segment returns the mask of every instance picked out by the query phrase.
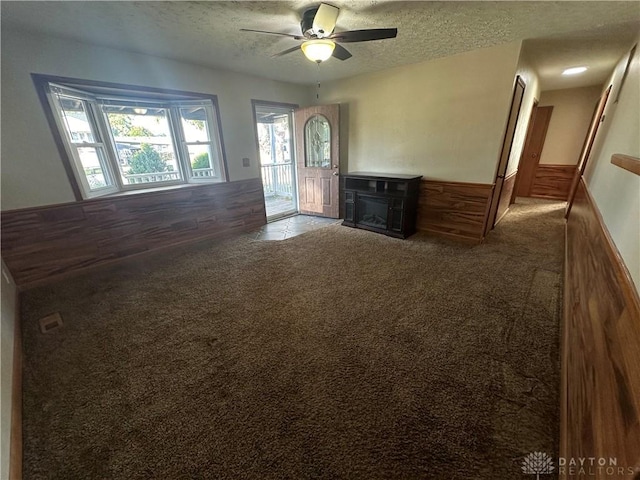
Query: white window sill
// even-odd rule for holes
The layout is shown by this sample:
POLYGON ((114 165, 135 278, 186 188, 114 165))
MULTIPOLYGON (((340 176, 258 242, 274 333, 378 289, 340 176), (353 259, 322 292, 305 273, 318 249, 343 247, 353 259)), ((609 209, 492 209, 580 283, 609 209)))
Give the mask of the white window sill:
POLYGON ((125 190, 108 194, 88 198, 84 201, 90 201, 103 199, 123 197, 127 196, 150 193, 154 193, 189 188, 229 183, 223 180, 219 181, 211 182, 184 183, 164 186, 158 186, 146 188, 133 189, 125 190))

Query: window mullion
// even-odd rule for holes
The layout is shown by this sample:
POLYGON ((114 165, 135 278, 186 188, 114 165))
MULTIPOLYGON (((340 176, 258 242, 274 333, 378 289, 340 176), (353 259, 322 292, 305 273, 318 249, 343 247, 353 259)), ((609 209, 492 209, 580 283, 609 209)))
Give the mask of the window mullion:
POLYGON ((114 179, 119 191, 122 191, 124 186, 123 183, 118 165, 119 159, 115 145, 115 141, 105 115, 97 101, 93 106, 95 110, 96 121, 103 132, 103 139, 105 143, 105 147, 107 151, 107 155, 110 169, 113 173, 114 179))
POLYGON ((108 171, 114 185, 118 191, 121 191, 123 186, 121 180, 117 163, 118 161, 117 150, 114 148, 115 144, 103 114, 99 106, 95 100, 90 105, 92 112, 93 120, 100 133, 100 138, 102 141, 102 147, 104 150, 106 164, 105 166, 108 171))
POLYGON ((217 120, 213 107, 210 105, 206 105, 205 110, 207 117, 207 127, 209 130, 209 137, 212 144, 211 153, 213 155, 215 150, 216 159, 211 158, 211 166, 214 170, 214 172, 218 177, 222 178, 225 176, 224 167, 222 159, 222 153, 220 139, 218 134, 219 130, 219 126, 217 120))
POLYGON ((172 105, 167 109, 170 119, 171 131, 175 147, 176 147, 176 154, 178 161, 179 168, 181 169, 185 182, 190 182, 193 175, 189 158, 188 150, 186 148, 184 138, 185 138, 180 119, 179 107, 172 105))

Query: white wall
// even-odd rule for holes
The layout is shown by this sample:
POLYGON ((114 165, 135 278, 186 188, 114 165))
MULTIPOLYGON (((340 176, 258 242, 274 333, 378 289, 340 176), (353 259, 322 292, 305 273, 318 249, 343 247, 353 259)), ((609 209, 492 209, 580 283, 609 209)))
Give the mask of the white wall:
POLYGON ((540 98, 540 93, 539 80, 535 71, 525 57, 521 54, 518 65, 517 74, 521 77, 525 84, 525 90, 512 145, 505 176, 505 178, 517 171, 525 141, 532 110, 535 100, 540 98))
POLYGON ((280 82, 144 55, 49 37, 2 29, 2 143, 1 147, 2 169, 2 210, 74 201, 73 195, 32 81, 29 74, 36 73, 214 94, 218 96, 227 161, 231 180, 260 177, 250 99, 257 99, 306 105, 310 98, 310 89, 304 86, 280 82), (251 168, 242 167, 242 157, 251 158, 251 168))
POLYGON ((605 112, 605 120, 598 131, 591 157, 585 175, 586 182, 607 227, 634 281, 636 288, 640 288, 640 176, 614 165, 610 162, 612 154, 621 153, 640 158, 640 48, 636 52, 618 103, 615 102, 628 55, 623 56, 617 65, 609 81, 604 86, 605 90, 612 83, 613 87, 605 112))
POLYGON ((9 479, 11 422, 14 343, 14 335, 17 324, 16 311, 16 289, 8 271, 2 261, 2 278, 0 278, 1 292, 0 359, 1 364, 0 381, 0 478, 9 479))
POLYGON ((554 106, 540 159, 540 164, 571 165, 577 164, 596 104, 602 91, 602 86, 596 86, 546 91, 541 93, 539 106, 554 106))
POLYGON ((321 103, 342 103, 341 121, 348 123, 341 128, 341 162, 348 162, 348 171, 366 171, 419 174, 431 179, 466 182, 493 183, 503 135, 506 124, 520 49, 520 41, 448 57, 326 83, 321 86, 321 103))

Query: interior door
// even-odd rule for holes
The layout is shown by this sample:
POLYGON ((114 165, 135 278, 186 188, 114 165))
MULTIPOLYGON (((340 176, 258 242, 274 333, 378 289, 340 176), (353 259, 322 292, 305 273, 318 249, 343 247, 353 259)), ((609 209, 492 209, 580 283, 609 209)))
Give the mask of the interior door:
POLYGON ((572 184, 570 190, 568 198, 567 205, 565 212, 565 219, 569 216, 577 188, 579 181, 585 170, 596 136, 600 124, 604 119, 603 115, 612 86, 610 85, 597 104, 592 119, 589 130, 585 139, 572 184))
POLYGON ((339 104, 329 105, 316 106, 295 110, 294 114, 299 205, 300 213, 339 219, 339 104))
POLYGON ((519 170, 516 188, 517 188, 517 196, 527 197, 530 196, 540 158, 544 144, 553 109, 553 105, 552 106, 536 107, 535 115, 533 119, 533 124, 529 130, 527 136, 519 170))
POLYGON ((495 186, 489 212, 489 221, 487 224, 485 234, 506 214, 511 196, 511 190, 505 188, 505 178, 512 149, 518 119, 523 99, 526 86, 523 80, 518 76, 515 83, 509 115, 496 175, 495 186))

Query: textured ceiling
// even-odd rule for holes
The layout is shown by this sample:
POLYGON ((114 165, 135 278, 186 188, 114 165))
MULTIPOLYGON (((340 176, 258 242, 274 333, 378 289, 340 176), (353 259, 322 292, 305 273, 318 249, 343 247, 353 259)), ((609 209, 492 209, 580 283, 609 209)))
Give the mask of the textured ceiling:
POLYGON ((609 76, 616 61, 629 50, 631 44, 638 34, 638 28, 636 23, 628 23, 620 25, 602 26, 586 31, 577 32, 555 37, 534 39, 525 41, 524 46, 525 55, 538 74, 542 85, 545 90, 549 90, 594 85, 603 83, 609 76), (561 76, 562 72, 565 68, 584 65, 589 67, 585 73, 575 76, 561 76))
POLYGON ((63 2, 1 2, 2 28, 18 28, 136 52, 145 53, 280 80, 309 84, 322 80, 337 79, 519 40, 530 40, 525 43, 527 55, 541 74, 543 88, 565 88, 602 82, 617 60, 627 49, 640 27, 640 2, 595 2, 589 1, 537 2, 455 2, 407 2, 370 0, 330 2, 341 8, 335 31, 370 28, 397 27, 399 31, 397 39, 345 45, 354 57, 344 62, 332 58, 318 68, 299 52, 276 58, 271 55, 295 45, 296 41, 288 38, 240 32, 240 28, 271 30, 299 34, 299 18, 304 9, 319 4, 313 1, 221 2, 63 2), (587 76, 558 81, 558 68, 586 63, 592 68, 587 76))

